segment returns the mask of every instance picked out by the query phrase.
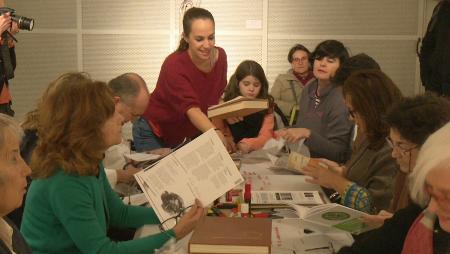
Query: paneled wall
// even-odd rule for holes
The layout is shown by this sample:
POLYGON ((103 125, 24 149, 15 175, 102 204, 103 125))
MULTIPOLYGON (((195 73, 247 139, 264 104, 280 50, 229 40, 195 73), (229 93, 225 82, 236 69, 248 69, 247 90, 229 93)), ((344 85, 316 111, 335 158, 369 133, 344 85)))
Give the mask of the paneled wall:
MULTIPOLYGON (((6 0, 8 5, 16 9, 18 14, 35 18, 35 30, 31 32, 21 31, 18 36, 17 52, 18 64, 16 76, 11 85, 15 109, 19 118, 34 107, 36 100, 49 82, 60 74, 67 71, 86 71, 95 78, 107 81, 118 74, 130 71, 138 72, 143 76, 151 91, 156 84, 161 64, 166 56, 176 48, 180 37, 180 7, 182 0, 6 0)), ((342 41, 353 54, 364 52, 374 57, 401 88, 404 93, 410 95, 420 92, 417 61, 415 53, 417 37, 421 37, 425 4, 420 0, 248 0, 197 0, 196 3, 212 12, 216 20, 216 44, 224 48, 228 55, 229 77, 241 60, 252 59, 262 64, 271 84, 279 73, 284 73, 289 67, 287 52, 294 43, 301 43, 313 50, 317 43, 326 39, 337 39, 342 41)))

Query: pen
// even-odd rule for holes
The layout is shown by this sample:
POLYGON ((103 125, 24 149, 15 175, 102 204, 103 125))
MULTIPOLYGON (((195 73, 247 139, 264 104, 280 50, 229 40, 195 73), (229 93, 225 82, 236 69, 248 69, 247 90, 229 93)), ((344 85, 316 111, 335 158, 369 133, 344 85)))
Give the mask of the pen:
POLYGON ((211 207, 211 209, 216 216, 223 217, 227 217, 227 215, 225 214, 217 208, 215 207, 211 207))

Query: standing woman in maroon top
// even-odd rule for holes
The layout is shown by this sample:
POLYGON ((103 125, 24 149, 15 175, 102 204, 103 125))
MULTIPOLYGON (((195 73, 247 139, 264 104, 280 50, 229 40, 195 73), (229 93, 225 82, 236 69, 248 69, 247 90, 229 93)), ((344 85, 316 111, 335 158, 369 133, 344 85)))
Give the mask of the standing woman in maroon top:
MULTIPOLYGON (((154 147, 163 146, 172 147, 182 142, 184 138, 192 138, 215 127, 206 115, 207 108, 218 103, 227 83, 226 77, 227 73, 227 56, 223 49, 215 46, 215 23, 212 14, 205 9, 193 7, 186 12, 183 18, 183 33, 178 49, 167 57, 162 66, 155 90, 152 94, 147 110, 143 116, 147 121, 150 127, 150 132, 142 133, 141 137, 146 139, 150 142, 155 142, 154 147)), ((221 132, 217 131, 225 145, 226 140, 221 132)))

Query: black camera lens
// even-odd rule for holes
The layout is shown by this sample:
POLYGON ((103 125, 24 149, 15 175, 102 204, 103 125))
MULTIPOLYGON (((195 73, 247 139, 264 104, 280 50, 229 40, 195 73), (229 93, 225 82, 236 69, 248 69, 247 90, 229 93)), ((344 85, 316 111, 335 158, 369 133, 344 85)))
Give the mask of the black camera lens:
POLYGON ((13 14, 12 16, 11 14, 11 19, 17 23, 19 29, 24 30, 32 31, 34 26, 34 19, 28 18, 26 17, 13 14))

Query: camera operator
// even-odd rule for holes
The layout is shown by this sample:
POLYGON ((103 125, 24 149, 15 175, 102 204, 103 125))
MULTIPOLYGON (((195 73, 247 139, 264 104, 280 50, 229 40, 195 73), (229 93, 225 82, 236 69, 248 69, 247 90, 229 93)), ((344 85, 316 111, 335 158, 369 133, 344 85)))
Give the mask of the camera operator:
POLYGON ((11 116, 14 116, 14 112, 11 107, 12 102, 12 98, 11 93, 9 87, 8 81, 14 77, 14 70, 16 66, 16 57, 14 47, 14 42, 12 38, 5 32, 8 31, 13 35, 17 34, 19 30, 18 25, 15 21, 12 21, 11 17, 9 12, 0 15, 0 32, 1 36, 0 45, 0 113, 4 113, 11 116))

